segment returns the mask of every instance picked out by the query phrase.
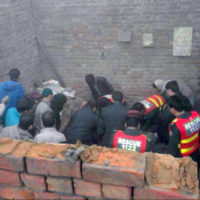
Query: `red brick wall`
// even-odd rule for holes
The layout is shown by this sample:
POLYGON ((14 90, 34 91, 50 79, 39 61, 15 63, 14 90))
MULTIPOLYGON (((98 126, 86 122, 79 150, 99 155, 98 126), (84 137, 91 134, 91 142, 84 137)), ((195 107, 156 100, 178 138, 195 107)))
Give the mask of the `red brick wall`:
POLYGON ((81 154, 80 159, 73 163, 66 160, 65 153, 67 148, 78 148, 74 145, 56 144, 37 144, 29 142, 16 141, 6 138, 0 139, 0 199, 43 199, 88 200, 119 199, 119 200, 136 199, 198 199, 197 195, 198 191, 198 185, 196 169, 196 164, 189 158, 181 159, 177 159, 169 155, 165 155, 148 153, 143 154, 113 149, 109 149, 95 146, 89 147, 85 146, 85 151, 81 154))

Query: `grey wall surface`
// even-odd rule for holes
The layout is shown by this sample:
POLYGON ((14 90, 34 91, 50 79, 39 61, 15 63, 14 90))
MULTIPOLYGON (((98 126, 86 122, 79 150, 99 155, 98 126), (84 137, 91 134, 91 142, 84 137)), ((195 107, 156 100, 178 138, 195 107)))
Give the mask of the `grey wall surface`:
POLYGON ((9 1, 3 0, 11 5, 7 8, 1 8, 1 16, 0 21, 4 27, 0 31, 0 40, 3 45, 3 50, 0 60, 0 64, 1 68, 10 68, 15 64, 23 70, 29 80, 37 78, 46 79, 51 77, 55 77, 55 71, 51 71, 55 68, 68 87, 75 87, 79 95, 83 97, 89 98, 89 91, 87 86, 84 81, 84 76, 89 73, 105 76, 113 85, 117 89, 122 91, 129 102, 140 99, 153 93, 152 85, 152 81, 157 78, 166 79, 174 79, 186 81, 196 90, 198 81, 200 62, 200 4, 199 0, 99 0, 21 0, 9 1), (192 57, 172 57, 173 37, 173 28, 181 26, 189 26, 194 28, 193 38, 192 57), (124 29, 132 32, 131 43, 126 43, 118 42, 118 31, 124 29), (154 37, 154 47, 148 48, 143 48, 142 39, 143 33, 153 33, 154 37), (36 71, 39 76, 35 76, 36 71), (35 69, 32 75, 31 74, 33 69, 35 69), (5 22, 9 19, 9 23, 5 22))
POLYGON ((9 69, 14 68, 18 68, 22 71, 21 78, 22 82, 26 89, 30 88, 31 81, 31 77, 36 76, 37 72, 36 71, 36 66, 38 66, 39 62, 38 54, 35 42, 34 41, 33 20, 32 15, 31 0, 1 0, 0 3, 0 80, 3 81, 9 78, 7 76, 9 69))

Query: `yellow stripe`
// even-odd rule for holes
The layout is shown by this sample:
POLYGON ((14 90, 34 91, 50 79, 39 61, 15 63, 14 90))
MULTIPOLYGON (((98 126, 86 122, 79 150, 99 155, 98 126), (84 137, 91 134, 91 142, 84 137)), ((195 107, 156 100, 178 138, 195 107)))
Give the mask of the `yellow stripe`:
POLYGON ((196 145, 193 146, 189 148, 184 149, 180 149, 181 153, 187 153, 191 151, 191 150, 195 148, 196 145))
POLYGON ((189 143, 196 139, 198 137, 198 133, 193 136, 187 139, 185 139, 181 140, 181 143, 184 144, 189 143))
POLYGON ((175 119, 171 122, 174 123, 178 121, 177 117, 176 119, 175 119))
POLYGON ((153 102, 156 107, 159 107, 158 103, 153 99, 152 98, 148 98, 149 100, 153 102))
POLYGON ((154 96, 159 100, 160 104, 161 107, 164 103, 161 98, 157 95, 154 96))

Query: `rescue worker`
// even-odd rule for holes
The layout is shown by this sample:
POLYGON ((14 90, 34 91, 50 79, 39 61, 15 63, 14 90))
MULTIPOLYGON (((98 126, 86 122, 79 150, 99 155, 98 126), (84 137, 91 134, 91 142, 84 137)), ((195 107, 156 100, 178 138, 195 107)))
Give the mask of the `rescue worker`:
POLYGON ((170 136, 169 139, 169 150, 172 155, 176 157, 182 157, 189 156, 195 161, 199 164, 200 159, 199 158, 199 152, 198 150, 200 145, 199 144, 200 119, 200 115, 195 111, 191 111, 189 112, 184 110, 184 103, 181 97, 177 95, 173 95, 175 96, 171 96, 168 100, 169 109, 172 114, 176 117, 170 124, 169 131, 170 136))
POLYGON ((149 130, 155 132, 157 128, 157 123, 156 118, 159 113, 162 109, 163 105, 165 104, 165 100, 163 96, 155 94, 151 96, 150 96, 143 100, 139 102, 134 103, 132 107, 133 110, 137 110, 143 112, 144 116, 144 119, 142 123, 142 129, 146 131, 147 130, 149 130))
POLYGON ((128 114, 125 126, 127 127, 124 131, 120 130, 114 130, 111 137, 110 143, 110 147, 123 149, 124 150, 136 151, 137 152, 143 153, 147 151, 151 151, 155 145, 157 137, 152 133, 144 133, 144 132, 140 130, 140 119, 142 119, 143 115, 140 111, 133 111, 126 113, 128 114), (135 116, 132 115, 135 114, 135 116))

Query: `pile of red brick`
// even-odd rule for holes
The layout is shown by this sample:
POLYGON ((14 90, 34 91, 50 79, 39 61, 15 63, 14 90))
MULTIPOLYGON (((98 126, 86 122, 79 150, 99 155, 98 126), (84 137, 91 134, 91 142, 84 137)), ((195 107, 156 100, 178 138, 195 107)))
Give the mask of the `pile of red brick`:
POLYGON ((81 159, 73 163, 66 160, 65 153, 67 148, 78 148, 74 145, 56 144, 37 144, 30 142, 17 141, 6 138, 0 139, 0 197, 4 199, 52 199, 83 200, 87 199, 91 200, 116 199, 122 200, 131 199, 197 199, 198 187, 196 164, 189 158, 181 159, 177 159, 169 155, 165 155, 148 153, 142 154, 113 149, 109 149, 95 146, 91 147, 85 147, 85 151, 81 155, 81 159))

